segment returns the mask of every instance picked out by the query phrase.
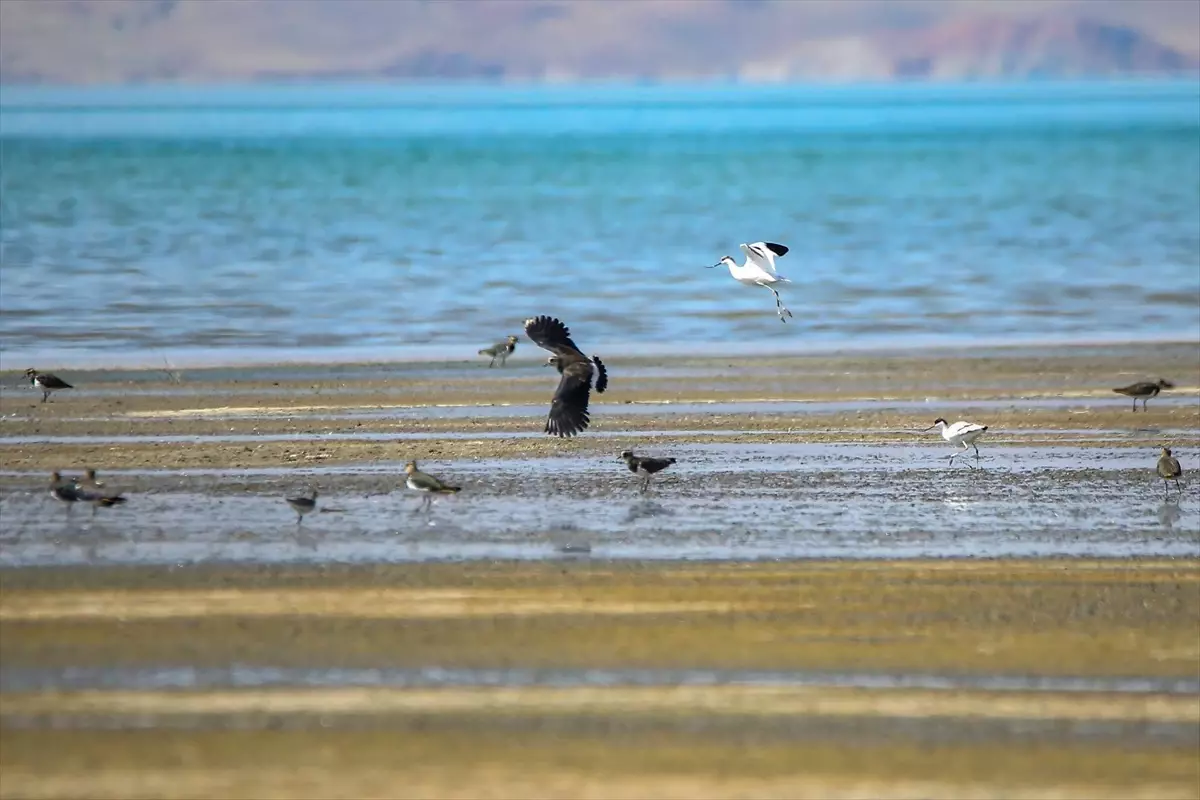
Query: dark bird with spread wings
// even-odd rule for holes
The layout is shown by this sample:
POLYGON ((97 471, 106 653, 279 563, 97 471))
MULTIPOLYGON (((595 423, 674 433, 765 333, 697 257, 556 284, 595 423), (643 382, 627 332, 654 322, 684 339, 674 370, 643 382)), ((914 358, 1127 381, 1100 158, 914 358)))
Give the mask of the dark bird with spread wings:
POLYGON ((603 393, 607 386, 607 371, 600 359, 594 356, 590 359, 583 354, 571 339, 569 330, 560 320, 547 316, 539 316, 525 321, 525 332, 532 342, 553 354, 546 363, 555 366, 562 377, 554 395, 544 430, 549 434, 561 437, 570 437, 586 429, 589 423, 588 405, 594 374, 596 392, 603 393))

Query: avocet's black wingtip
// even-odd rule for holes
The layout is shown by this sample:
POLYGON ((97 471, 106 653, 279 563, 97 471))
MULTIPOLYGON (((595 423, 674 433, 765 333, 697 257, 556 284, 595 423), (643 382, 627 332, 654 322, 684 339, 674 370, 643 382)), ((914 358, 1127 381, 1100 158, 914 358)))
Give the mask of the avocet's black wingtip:
POLYGON ((773 252, 778 257, 784 256, 790 249, 786 246, 781 244, 770 242, 764 242, 765 246, 773 252))

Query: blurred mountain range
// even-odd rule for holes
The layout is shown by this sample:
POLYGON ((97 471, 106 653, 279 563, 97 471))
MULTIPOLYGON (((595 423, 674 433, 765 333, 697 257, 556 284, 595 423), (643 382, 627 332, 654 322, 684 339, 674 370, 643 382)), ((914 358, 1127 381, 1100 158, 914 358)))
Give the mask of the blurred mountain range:
POLYGON ((1061 78, 1200 73, 1200 1, 1187 0, 5 0, 0 3, 0 82, 69 84, 321 80, 485 80, 540 81, 613 80, 938 80, 1061 78))

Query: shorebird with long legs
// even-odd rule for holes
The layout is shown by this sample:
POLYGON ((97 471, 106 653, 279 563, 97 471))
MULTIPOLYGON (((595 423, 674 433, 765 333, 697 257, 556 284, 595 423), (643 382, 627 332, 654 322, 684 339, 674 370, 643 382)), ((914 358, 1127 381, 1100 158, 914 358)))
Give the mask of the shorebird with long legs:
POLYGON ((793 313, 784 306, 775 285, 792 282, 777 272, 775 264, 776 257, 782 257, 790 250, 787 246, 770 242, 756 242, 749 244, 744 243, 739 246, 746 256, 746 260, 742 265, 738 265, 731 256, 725 256, 716 264, 709 266, 710 269, 723 265, 727 266, 732 277, 740 283, 747 286, 760 286, 769 290, 774 295, 777 307, 777 314, 781 322, 787 323, 785 317, 792 317, 793 313))
POLYGON ((498 360, 501 367, 505 366, 507 357, 515 351, 515 347, 519 337, 513 335, 509 335, 504 342, 500 342, 478 351, 478 355, 485 355, 490 357, 489 368, 495 366, 498 360))
POLYGON ((421 504, 414 510, 414 514, 423 509, 432 511, 432 502, 434 494, 451 495, 460 492, 462 487, 449 485, 437 478, 419 470, 416 460, 407 463, 405 467, 406 476, 406 484, 408 488, 423 493, 421 504))
POLYGON ((39 372, 35 369, 31 368, 26 370, 24 374, 26 378, 30 380, 31 385, 42 390, 43 394, 43 403, 47 402, 52 392, 64 389, 74 388, 72 385, 52 374, 39 372))
POLYGON ((300 526, 305 515, 312 512, 316 509, 316 502, 318 495, 318 490, 314 487, 310 489, 309 497, 302 496, 290 498, 285 498, 287 503, 297 514, 296 526, 300 526))
POLYGON ((657 473, 676 463, 676 458, 655 458, 635 455, 632 451, 622 451, 620 456, 625 462, 630 471, 643 478, 641 492, 645 494, 649 489, 652 476, 657 473))
POLYGON ((1174 480, 1178 495, 1182 491, 1179 484, 1179 479, 1182 474, 1182 469, 1178 460, 1173 456, 1170 448, 1164 447, 1161 451, 1161 455, 1157 463, 1156 472, 1164 481, 1164 487, 1165 497, 1169 497, 1169 482, 1174 480))
POLYGON ((548 316, 539 316, 525 321, 525 333, 538 346, 554 354, 548 358, 546 365, 555 366, 561 377, 555 392, 544 429, 546 433, 563 437, 573 436, 587 428, 590 421, 588 406, 594 375, 596 393, 604 393, 608 383, 607 370, 597 355, 590 359, 582 353, 572 340, 569 329, 559 320, 548 316))
POLYGON ((1133 398, 1133 409, 1135 413, 1138 399, 1142 400, 1144 413, 1146 409, 1146 402, 1151 398, 1156 396, 1164 389, 1173 389, 1175 385, 1160 378, 1157 382, 1148 381, 1138 382, 1124 387, 1114 388, 1113 392, 1133 398))
MULTIPOLYGON (((975 441, 988 430, 988 426, 980 425, 965 421, 959 421, 951 425, 943 418, 938 418, 931 427, 924 432, 940 429, 940 433, 943 439, 953 445, 961 447, 963 452, 967 451, 969 446, 974 449, 977 463, 979 459, 979 452, 975 441)), ((952 465, 955 457, 961 454, 956 452, 950 456, 949 464, 952 465)), ((968 467, 974 468, 968 461, 968 467)))

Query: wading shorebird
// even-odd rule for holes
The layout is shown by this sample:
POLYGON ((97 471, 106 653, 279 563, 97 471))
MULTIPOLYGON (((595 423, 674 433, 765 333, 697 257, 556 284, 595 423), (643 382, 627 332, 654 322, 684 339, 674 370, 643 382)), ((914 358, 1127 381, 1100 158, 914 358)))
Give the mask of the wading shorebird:
POLYGON ((506 358, 515 351, 515 346, 519 338, 518 336, 511 335, 506 338, 506 341, 497 343, 490 347, 479 350, 477 354, 482 355, 490 356, 489 368, 495 366, 498 359, 501 367, 505 366, 506 358))
POLYGON ((316 509, 316 500, 318 496, 318 490, 314 487, 310 489, 310 496, 306 497, 303 496, 291 498, 285 498, 290 507, 297 513, 297 526, 301 526, 304 515, 310 513, 316 509))
MULTIPOLYGON (((943 418, 938 418, 931 427, 926 429, 925 433, 940 427, 940 433, 943 439, 952 444, 961 447, 964 452, 968 450, 968 445, 974 449, 977 460, 979 460, 979 452, 975 441, 987 431, 989 427, 965 421, 959 421, 951 425, 943 418)), ((955 457, 961 453, 955 453, 950 456, 950 465, 952 465, 955 457)))
POLYGON ((80 491, 75 488, 73 482, 68 482, 64 480, 59 472, 55 471, 51 473, 50 484, 50 493, 53 498, 65 504, 68 512, 70 512, 74 504, 82 499, 80 491))
POLYGON ((415 460, 408 462, 405 466, 407 488, 423 493, 421 505, 414 509, 414 513, 424 509, 431 510, 433 495, 438 494, 452 495, 461 491, 461 487, 445 484, 440 479, 419 470, 415 460))
POLYGON ((590 421, 588 406, 593 375, 596 374, 595 387, 597 393, 604 393, 608 383, 606 367, 596 355, 589 360, 572 341, 569 330, 561 321, 548 316, 539 316, 525 321, 525 333, 538 346, 554 354, 545 364, 555 366, 561 377, 553 398, 544 429, 546 433, 563 437, 570 437, 586 429, 590 421))
POLYGON ((1133 411, 1136 412, 1137 399, 1143 399, 1143 410, 1146 411, 1146 403, 1149 399, 1158 395, 1162 389, 1173 389, 1175 385, 1160 378, 1157 382, 1144 381, 1135 383, 1128 386, 1113 389, 1114 392, 1133 398, 1133 411))
POLYGON ((783 305, 779 294, 773 285, 783 283, 790 283, 789 279, 777 273, 775 263, 776 257, 782 257, 790 250, 787 246, 770 242, 757 242, 749 244, 742 243, 740 247, 748 259, 740 266, 729 256, 724 256, 717 264, 711 265, 710 269, 723 265, 727 266, 732 277, 740 283, 747 286, 760 286, 769 290, 774 295, 777 307, 777 314, 781 322, 787 323, 785 316, 792 317, 792 312, 783 305))
POLYGON ((1164 489, 1165 497, 1169 497, 1169 481, 1175 481, 1177 493, 1181 494, 1181 489, 1179 485, 1179 479, 1182 474, 1182 469, 1178 460, 1173 456, 1170 448, 1164 447, 1158 460, 1156 469, 1157 473, 1164 481, 1164 489))
POLYGON ((90 502, 92 506, 92 515, 94 516, 98 507, 110 508, 128 501, 120 492, 104 489, 105 483, 97 479, 95 470, 87 467, 83 477, 73 479, 73 485, 80 501, 90 502))
POLYGON ((629 470, 644 479, 640 490, 644 493, 649 489, 652 475, 657 473, 676 463, 676 458, 659 458, 636 456, 632 451, 622 451, 620 456, 625 462, 629 470))
POLYGON ((48 400, 52 392, 62 389, 74 388, 73 386, 54 375, 49 373, 40 373, 35 369, 32 368, 25 371, 24 376, 30 380, 31 385, 41 389, 43 393, 43 404, 48 400))

